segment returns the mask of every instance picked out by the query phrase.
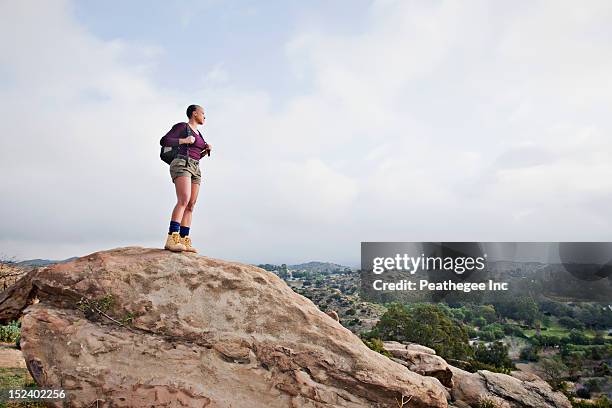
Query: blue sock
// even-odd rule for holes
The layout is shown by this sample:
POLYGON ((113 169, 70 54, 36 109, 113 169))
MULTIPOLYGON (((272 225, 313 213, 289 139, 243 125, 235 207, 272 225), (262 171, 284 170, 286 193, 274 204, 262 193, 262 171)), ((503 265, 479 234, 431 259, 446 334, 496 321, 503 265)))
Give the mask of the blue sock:
POLYGON ((190 229, 190 227, 182 226, 180 226, 180 235, 181 237, 185 237, 185 236, 189 235, 190 229))
POLYGON ((180 223, 178 222, 172 221, 170 222, 169 233, 167 234, 171 234, 174 232, 179 232, 180 228, 180 223))

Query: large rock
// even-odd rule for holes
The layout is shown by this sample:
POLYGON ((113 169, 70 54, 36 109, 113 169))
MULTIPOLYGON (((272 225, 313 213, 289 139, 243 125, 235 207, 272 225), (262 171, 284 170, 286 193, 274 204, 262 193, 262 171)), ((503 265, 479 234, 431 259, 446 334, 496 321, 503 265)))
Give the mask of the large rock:
POLYGON ((452 374, 450 367, 444 359, 436 355, 433 349, 417 344, 403 344, 398 342, 391 341, 383 343, 385 349, 395 358, 400 360, 402 364, 409 368, 410 370, 420 374, 437 378, 443 385, 449 388, 453 386, 452 379, 452 374))
POLYGON ((562 393, 552 391, 551 386, 536 376, 526 376, 518 374, 513 376, 481 370, 475 373, 471 373, 451 366, 453 377, 454 386, 451 392, 453 399, 464 402, 472 406, 478 406, 479 401, 484 398, 495 402, 498 408, 571 408, 571 404, 562 393))
POLYGON ((410 398, 409 407, 447 407, 444 389, 436 379, 417 374, 366 347, 359 339, 305 298, 295 293, 273 274, 256 267, 212 259, 191 254, 177 254, 161 250, 131 247, 96 253, 71 262, 33 271, 0 296, 0 319, 14 319, 23 313, 21 346, 29 370, 40 386, 66 389, 71 407, 104 406, 164 406, 256 408, 261 407, 398 407, 397 400, 410 398))

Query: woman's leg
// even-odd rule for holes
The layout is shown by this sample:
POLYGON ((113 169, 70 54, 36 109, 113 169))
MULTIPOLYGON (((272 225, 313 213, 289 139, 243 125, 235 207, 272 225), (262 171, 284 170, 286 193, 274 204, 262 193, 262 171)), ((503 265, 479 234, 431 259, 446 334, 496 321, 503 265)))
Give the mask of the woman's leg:
POLYGON ((175 179, 175 187, 177 198, 177 203, 174 208, 172 214, 171 220, 176 222, 180 222, 183 218, 186 211, 191 198, 191 177, 187 176, 180 176, 175 179))
POLYGON ((184 210, 180 224, 181 226, 190 227, 192 220, 192 215, 195 204, 199 194, 200 184, 195 183, 191 183, 190 190, 190 197, 184 210))

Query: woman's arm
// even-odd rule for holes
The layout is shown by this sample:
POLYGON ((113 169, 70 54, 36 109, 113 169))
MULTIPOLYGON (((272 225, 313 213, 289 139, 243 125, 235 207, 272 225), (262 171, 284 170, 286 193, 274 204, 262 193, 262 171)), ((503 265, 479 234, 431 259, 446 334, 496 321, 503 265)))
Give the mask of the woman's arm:
POLYGON ((186 139, 179 137, 185 133, 185 123, 178 123, 173 126, 167 134, 160 139, 160 145, 166 147, 171 147, 178 146, 185 143, 185 140, 186 139))

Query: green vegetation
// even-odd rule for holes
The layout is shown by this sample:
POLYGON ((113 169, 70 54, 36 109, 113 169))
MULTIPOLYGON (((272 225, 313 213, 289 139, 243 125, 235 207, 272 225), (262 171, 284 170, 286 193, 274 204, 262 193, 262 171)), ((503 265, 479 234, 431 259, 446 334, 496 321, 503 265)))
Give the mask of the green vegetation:
POLYGON ((362 340, 366 346, 367 346, 372 350, 384 355, 388 357, 392 357, 390 353, 384 349, 383 341, 379 338, 373 338, 371 339, 362 339, 362 340))
POLYGON ((371 332, 365 335, 366 338, 380 338, 384 340, 406 341, 413 342, 433 348, 443 358, 457 359, 462 360, 470 357, 473 353, 468 343, 467 328, 462 324, 458 324, 440 305, 426 304, 417 304, 406 306, 392 303, 371 332))
POLYGON ((520 359, 532 362, 536 362, 540 359, 538 355, 541 351, 541 347, 533 345, 528 345, 528 346, 522 349, 520 353, 520 359))
POLYGON ((98 299, 88 299, 84 297, 77 303, 77 308, 83 312, 87 315, 97 313, 105 313, 109 311, 112 307, 114 303, 114 299, 112 294, 108 294, 103 297, 98 299))
POLYGON ((33 379, 30 375, 27 369, 23 368, 0 368, 0 388, 17 388, 32 387, 37 386, 33 379))
POLYGON ((107 294, 99 299, 90 299, 83 297, 77 302, 77 308, 83 312, 88 319, 95 319, 101 316, 121 326, 123 326, 129 329, 129 326, 137 316, 132 312, 127 312, 119 317, 111 314, 112 309, 115 304, 115 300, 112 294, 107 294))
MULTIPOLYGON (((38 387, 26 368, 0 368, 0 388, 6 389, 10 388, 15 389, 15 388, 38 387)), ((0 403, 0 408, 29 407, 46 407, 42 402, 26 401, 27 402, 11 403, 0 403)))
POLYGON ((12 321, 7 325, 0 325, 0 342, 15 343, 20 335, 20 322, 16 321, 12 321))
POLYGON ((486 398, 481 398, 478 403, 477 408, 498 408, 498 405, 492 399, 486 398))
POLYGON ((508 346, 499 341, 489 344, 479 343, 474 348, 474 359, 482 363, 490 365, 499 369, 506 369, 509 371, 514 368, 514 365, 508 356, 508 346))

